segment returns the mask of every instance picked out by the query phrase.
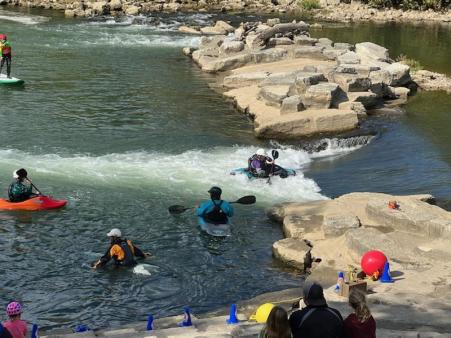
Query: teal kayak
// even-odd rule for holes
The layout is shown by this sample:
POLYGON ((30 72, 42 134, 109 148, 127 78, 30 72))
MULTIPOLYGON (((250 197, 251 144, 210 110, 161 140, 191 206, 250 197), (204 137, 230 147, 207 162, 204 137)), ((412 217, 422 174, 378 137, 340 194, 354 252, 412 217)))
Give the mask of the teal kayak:
POLYGON ((198 217, 199 221, 199 225, 201 229, 207 233, 209 235, 217 237, 226 237, 231 236, 231 229, 230 224, 213 224, 208 222, 202 217, 198 217))
POLYGON ((16 78, 15 77, 7 78, 7 76, 3 74, 0 74, 0 85, 20 85, 24 84, 24 80, 16 78))

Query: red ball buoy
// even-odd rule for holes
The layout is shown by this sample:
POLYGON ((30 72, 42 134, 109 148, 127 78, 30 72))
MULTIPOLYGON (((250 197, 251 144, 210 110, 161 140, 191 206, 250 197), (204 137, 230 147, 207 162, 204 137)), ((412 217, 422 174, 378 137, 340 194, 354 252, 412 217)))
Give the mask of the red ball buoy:
POLYGON ((361 267, 363 271, 366 275, 371 276, 375 273, 378 272, 378 276, 382 274, 384 266, 387 261, 387 258, 383 252, 375 250, 374 250, 366 252, 362 257, 361 262, 361 267))

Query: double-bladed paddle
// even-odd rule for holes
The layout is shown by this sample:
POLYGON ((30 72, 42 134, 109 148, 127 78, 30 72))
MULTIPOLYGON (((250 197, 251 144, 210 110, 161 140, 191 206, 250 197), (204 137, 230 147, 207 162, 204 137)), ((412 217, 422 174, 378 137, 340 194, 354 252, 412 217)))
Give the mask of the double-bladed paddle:
POLYGON ((275 160, 279 157, 279 152, 276 150, 272 150, 271 154, 273 159, 272 165, 271 172, 269 175, 266 183, 269 184, 271 184, 271 177, 273 173, 275 164, 275 160))
MULTIPOLYGON (((254 204, 256 201, 256 197, 252 195, 248 195, 250 196, 245 196, 233 202, 230 202, 230 204, 242 204, 247 205, 254 204)), ((180 205, 173 205, 168 208, 168 209, 171 214, 180 214, 187 210, 193 209, 196 207, 187 207, 180 205)))

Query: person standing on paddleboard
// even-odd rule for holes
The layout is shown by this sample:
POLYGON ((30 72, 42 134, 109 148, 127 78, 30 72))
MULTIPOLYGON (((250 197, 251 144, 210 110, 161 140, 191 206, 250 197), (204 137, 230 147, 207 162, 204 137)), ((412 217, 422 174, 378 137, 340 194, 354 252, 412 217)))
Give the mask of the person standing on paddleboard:
POLYGON ((227 201, 221 200, 222 189, 218 187, 214 186, 207 192, 210 193, 210 200, 202 203, 195 211, 198 216, 203 218, 206 222, 214 224, 228 224, 228 218, 233 216, 234 210, 232 206, 227 201))
POLYGON ((3 34, 0 34, 0 52, 1 50, 0 56, 1 60, 0 67, 0 75, 5 62, 6 62, 7 70, 7 78, 11 78, 10 73, 11 75, 11 64, 12 60, 11 56, 12 48, 10 43, 7 39, 7 36, 3 34))
POLYGON ((35 196, 40 194, 38 193, 33 193, 33 186, 30 179, 27 178, 28 172, 23 168, 17 170, 13 172, 14 181, 10 185, 8 190, 9 202, 22 202, 27 200, 35 196), (29 186, 24 183, 26 179, 30 184, 29 186))
POLYGON ((93 270, 94 269, 105 266, 112 258, 116 266, 135 266, 137 263, 134 257, 138 257, 145 258, 152 255, 150 253, 146 253, 141 250, 135 246, 133 244, 130 240, 124 239, 121 238, 122 234, 120 230, 114 227, 107 235, 110 239, 110 246, 104 256, 103 256, 96 262, 92 266, 93 270))

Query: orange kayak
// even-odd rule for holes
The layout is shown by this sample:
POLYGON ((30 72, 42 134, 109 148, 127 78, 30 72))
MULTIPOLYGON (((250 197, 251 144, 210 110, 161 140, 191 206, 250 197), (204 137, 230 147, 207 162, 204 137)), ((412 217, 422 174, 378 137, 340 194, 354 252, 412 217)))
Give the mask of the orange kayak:
POLYGON ((25 201, 12 203, 7 200, 0 198, 0 210, 25 210, 30 211, 45 210, 61 208, 67 204, 67 200, 55 200, 50 197, 46 196, 37 196, 25 201))

